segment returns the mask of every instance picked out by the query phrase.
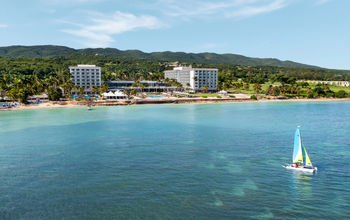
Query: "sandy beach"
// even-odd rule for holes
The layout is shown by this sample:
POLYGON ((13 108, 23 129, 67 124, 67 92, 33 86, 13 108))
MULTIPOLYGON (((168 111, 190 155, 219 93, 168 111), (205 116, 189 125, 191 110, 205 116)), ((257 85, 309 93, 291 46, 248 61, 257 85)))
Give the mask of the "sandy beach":
POLYGON ((58 104, 54 104, 54 102, 48 102, 46 103, 34 104, 24 105, 20 105, 16 107, 8 108, 0 108, 0 111, 7 111, 18 110, 35 109, 45 109, 62 108, 69 108, 83 106, 78 104, 67 103, 61 104, 63 103, 58 104))
MULTIPOLYGON (((329 98, 307 99, 264 99, 254 100, 247 98, 147 98, 143 99, 139 99, 125 100, 113 101, 99 100, 92 103, 92 106, 113 106, 134 105, 157 104, 198 104, 221 103, 226 103, 259 102, 263 103, 264 102, 322 102, 345 101, 350 101, 350 98, 345 98, 341 99, 335 98, 329 98)), ((45 109, 66 108, 70 108, 86 106, 89 104, 87 102, 69 101, 61 101, 59 102, 51 102, 36 104, 24 105, 20 105, 16 107, 8 108, 0 108, 0 111, 27 110, 28 109, 45 109)))

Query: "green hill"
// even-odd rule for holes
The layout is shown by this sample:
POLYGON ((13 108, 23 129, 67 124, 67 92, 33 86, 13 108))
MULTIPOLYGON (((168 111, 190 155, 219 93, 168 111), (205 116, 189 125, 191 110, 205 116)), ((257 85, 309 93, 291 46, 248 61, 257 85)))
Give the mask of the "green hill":
POLYGON ((113 48, 99 48, 75 49, 63 46, 44 45, 40 46, 16 46, 0 47, 0 57, 19 58, 50 58, 66 56, 81 55, 94 55, 117 56, 121 56, 147 59, 151 58, 161 60, 173 62, 177 61, 182 62, 204 64, 230 64, 234 65, 257 66, 291 67, 314 68, 314 66, 288 61, 282 61, 277 59, 269 58, 261 59, 263 58, 253 58, 240 55, 232 54, 201 53, 199 53, 169 52, 171 51, 147 53, 137 50, 126 50, 124 51, 113 48))

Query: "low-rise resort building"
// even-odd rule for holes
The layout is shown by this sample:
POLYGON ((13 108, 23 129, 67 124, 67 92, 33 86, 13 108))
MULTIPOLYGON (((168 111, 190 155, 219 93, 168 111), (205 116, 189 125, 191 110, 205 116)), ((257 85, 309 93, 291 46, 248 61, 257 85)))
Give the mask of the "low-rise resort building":
POLYGON ((28 96, 27 98, 27 102, 32 104, 37 103, 48 102, 49 100, 47 94, 41 94, 43 95, 38 95, 28 96))
POLYGON ((122 92, 123 91, 118 90, 113 93, 112 91, 111 91, 107 93, 103 93, 103 95, 102 93, 103 99, 108 100, 117 100, 126 99, 128 98, 127 95, 122 92))
POLYGON ((109 91, 116 91, 120 90, 123 91, 126 89, 131 89, 135 90, 139 92, 165 92, 182 91, 183 89, 184 88, 179 88, 175 86, 169 85, 168 83, 156 81, 139 81, 139 84, 141 84, 144 86, 134 86, 135 82, 136 81, 106 81, 108 88, 109 91))
POLYGON ((205 90, 209 92, 216 92, 217 90, 218 78, 218 69, 206 68, 192 68, 192 66, 186 67, 181 67, 183 66, 179 67, 175 67, 171 70, 164 71, 165 74, 164 77, 170 79, 174 79, 178 82, 182 84, 184 88, 189 88, 195 92, 202 92, 205 90))
POLYGON ((332 85, 339 86, 348 87, 350 86, 350 82, 348 81, 321 81, 309 80, 307 80, 302 82, 305 82, 317 84, 323 84, 332 85))

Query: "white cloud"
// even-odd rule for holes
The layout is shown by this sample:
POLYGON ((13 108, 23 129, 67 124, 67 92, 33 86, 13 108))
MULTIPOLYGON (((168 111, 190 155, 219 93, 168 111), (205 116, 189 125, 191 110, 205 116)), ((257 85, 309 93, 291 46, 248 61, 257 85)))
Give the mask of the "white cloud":
POLYGON ((41 0, 43 3, 48 4, 61 5, 74 4, 78 4, 95 3, 101 2, 104 0, 41 0))
POLYGON ((185 19, 192 17, 205 17, 209 15, 213 18, 214 17, 239 17, 237 18, 253 16, 264 13, 267 13, 281 9, 287 6, 287 2, 292 0, 223 0, 216 2, 205 0, 158 0, 158 6, 164 9, 165 13, 171 16, 177 17, 181 17, 185 19))
POLYGON ((156 29, 162 27, 162 23, 154 16, 144 15, 137 16, 133 14, 117 11, 111 16, 105 16, 100 14, 94 13, 90 16, 91 18, 89 24, 74 24, 79 28, 75 29, 65 29, 61 31, 77 36, 81 38, 86 46, 93 47, 105 47, 109 46, 113 41, 114 43, 113 35, 116 35, 135 30, 140 29, 156 29))
POLYGON ((0 24, 0 28, 7 28, 9 26, 6 24, 0 24))
POLYGON ((287 6, 287 2, 284 0, 275 0, 268 4, 259 5, 247 6, 227 14, 229 17, 248 17, 260 14, 267 13, 281 9, 287 6))

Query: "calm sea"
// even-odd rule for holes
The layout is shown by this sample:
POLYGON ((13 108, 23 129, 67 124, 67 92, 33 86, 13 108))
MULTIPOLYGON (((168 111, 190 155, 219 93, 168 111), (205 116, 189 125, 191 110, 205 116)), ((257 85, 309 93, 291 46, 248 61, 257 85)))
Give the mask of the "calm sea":
POLYGON ((180 105, 160 105, 100 107, 90 111, 84 108, 31 110, 0 112, 0 219, 188 219, 350 219, 350 102, 334 102, 329 103, 255 103, 180 105), (285 170, 281 165, 291 162, 294 134, 297 125, 301 125, 303 141, 313 163, 318 169, 317 175, 307 175, 285 170))

